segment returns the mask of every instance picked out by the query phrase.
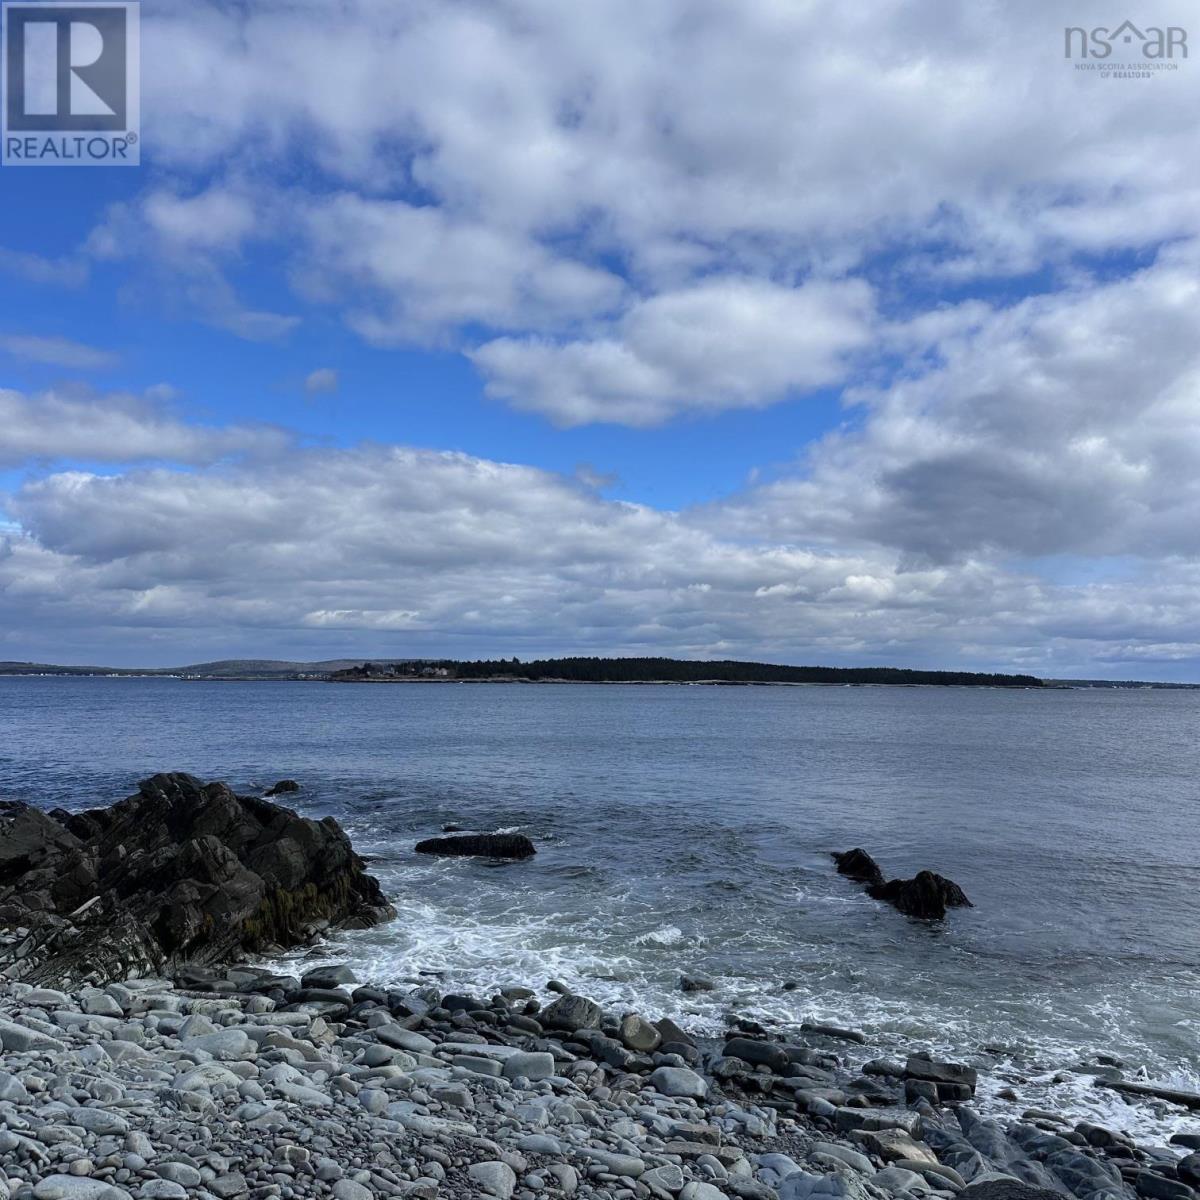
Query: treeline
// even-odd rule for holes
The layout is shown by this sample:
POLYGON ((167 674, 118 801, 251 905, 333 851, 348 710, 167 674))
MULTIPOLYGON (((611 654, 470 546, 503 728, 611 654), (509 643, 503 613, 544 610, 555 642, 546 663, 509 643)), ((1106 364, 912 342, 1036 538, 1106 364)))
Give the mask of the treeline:
POLYGON ((1017 687, 1042 687, 1042 681, 1032 675, 915 670, 896 668, 793 666, 728 660, 716 661, 691 661, 657 657, 629 658, 573 657, 521 663, 518 659, 463 662, 445 661, 427 665, 445 668, 451 676, 461 679, 482 679, 501 676, 533 680, 566 680, 576 682, 675 682, 864 684, 1017 687))

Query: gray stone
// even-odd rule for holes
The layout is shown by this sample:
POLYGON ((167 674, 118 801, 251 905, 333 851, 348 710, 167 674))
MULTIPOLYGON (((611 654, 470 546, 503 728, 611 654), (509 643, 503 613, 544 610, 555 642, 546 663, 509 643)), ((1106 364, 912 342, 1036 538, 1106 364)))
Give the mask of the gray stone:
POLYGON ((468 1168, 468 1175, 484 1192, 501 1200, 510 1200, 516 1185, 516 1176, 512 1168, 503 1162, 494 1160, 471 1164, 468 1168))
POLYGON ((220 1061, 243 1061, 255 1058, 255 1046, 245 1032, 236 1028, 230 1028, 213 1033, 200 1035, 186 1039, 183 1044, 186 1050, 202 1050, 220 1061))
POLYGON ((522 1077, 531 1081, 536 1081, 552 1077, 555 1073, 555 1062, 552 1054, 545 1052, 522 1052, 506 1057, 503 1063, 502 1073, 505 1078, 514 1079, 522 1077))
MULTIPOLYGON (((240 1172, 233 1172, 221 1175, 208 1182, 207 1189, 221 1200, 234 1200, 247 1194, 249 1189, 246 1179, 240 1172)), ((318 1171, 318 1178, 322 1177, 318 1171)))
POLYGON ((593 1148, 581 1148, 580 1154, 591 1161, 600 1163, 605 1169, 614 1174, 635 1179, 641 1176, 646 1170, 645 1162, 639 1157, 593 1148))
POLYGON ((360 1183, 350 1179, 342 1178, 335 1183, 332 1190, 333 1200, 374 1200, 372 1192, 360 1183))
POLYGON ((436 1048, 435 1043, 424 1035, 408 1030, 397 1024, 385 1024, 377 1027, 374 1031, 377 1038, 386 1045, 414 1053, 433 1054, 436 1048))
POLYGON ((866 1155, 842 1145, 821 1141, 812 1143, 811 1152, 820 1153, 837 1160, 867 1176, 875 1175, 875 1168, 866 1155))
POLYGON ((202 1177, 200 1172, 194 1167, 184 1163, 176 1162, 165 1162, 155 1167, 155 1173, 161 1178, 181 1185, 186 1188, 195 1188, 200 1185, 202 1177))
POLYGON ((635 1014, 628 1014, 621 1021, 619 1032, 620 1039, 629 1049, 642 1053, 649 1053, 658 1048, 662 1041, 661 1033, 654 1026, 635 1014))
POLYGON ((34 1200, 131 1200, 128 1191, 112 1186, 104 1181, 62 1174, 52 1174, 39 1181, 33 1189, 34 1200))
POLYGON ((729 1200, 725 1192, 710 1184, 700 1181, 693 1181, 686 1184, 679 1194, 681 1200, 729 1200))
POLYGON ((686 1180, 681 1168, 675 1165, 666 1165, 647 1171, 641 1178, 641 1182, 654 1189, 673 1194, 679 1193, 684 1187, 686 1180))
POLYGON ((66 1050, 64 1043, 53 1037, 23 1025, 0 1018, 0 1048, 7 1053, 16 1053, 46 1051, 61 1052, 66 1050))
POLYGON ((708 1085, 705 1079, 690 1069, 678 1067, 658 1067, 649 1077, 650 1085, 661 1094, 674 1097, 688 1097, 701 1100, 707 1095, 708 1085))
POLYGON ((1061 1194, 1046 1189, 1034 1187, 1015 1180, 996 1179, 970 1184, 958 1193, 959 1200, 1027 1200, 1051 1200, 1055 1197, 1061 1200, 1061 1194))
POLYGON ((0 1100, 16 1104, 27 1104, 32 1102, 32 1098, 25 1086, 20 1079, 5 1071, 0 1071, 0 1100))
POLYGON ((594 1002, 584 997, 572 995, 566 995, 561 997, 540 1014, 539 1020, 544 1027, 572 1031, 583 1029, 599 1029, 603 1016, 603 1010, 594 1002))
POLYGON ((1196 1192, 1187 1184, 1177 1180, 1169 1179, 1152 1171, 1142 1170, 1135 1176, 1134 1185, 1139 1196, 1145 1197, 1149 1200, 1195 1200, 1196 1192))
POLYGON ((561 1144, 557 1138, 544 1134, 530 1134, 518 1139, 517 1148, 523 1152, 547 1155, 561 1155, 563 1152, 561 1144))
POLYGON ((966 1065, 933 1060, 922 1054, 912 1054, 906 1061, 905 1072, 908 1077, 928 1081, 937 1084, 961 1084, 969 1088, 973 1095, 977 1082, 977 1073, 975 1069, 966 1065))
POLYGON ((148 1181, 139 1188, 137 1194, 139 1200, 188 1200, 189 1193, 182 1185, 162 1178, 148 1181))
POLYGON ((726 1042, 723 1053, 727 1057, 733 1057, 750 1064, 767 1066, 773 1073, 783 1075, 787 1070, 790 1063, 789 1055, 779 1046, 770 1042, 737 1037, 726 1042))

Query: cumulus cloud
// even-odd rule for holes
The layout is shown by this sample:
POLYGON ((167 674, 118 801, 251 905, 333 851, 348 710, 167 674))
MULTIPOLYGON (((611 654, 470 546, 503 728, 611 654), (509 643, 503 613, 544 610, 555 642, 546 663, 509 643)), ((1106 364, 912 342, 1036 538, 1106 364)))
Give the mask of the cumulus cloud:
POLYGON ((155 460, 194 464, 210 463, 227 456, 277 453, 291 444, 292 438, 282 431, 263 427, 211 428, 188 423, 170 413, 159 401, 122 395, 100 396, 48 392, 31 396, 0 388, 0 466, 18 466, 33 460, 73 460, 116 464, 155 460))
POLYGON ((517 406, 544 413, 563 426, 605 421, 637 425, 659 424, 681 413, 770 405, 790 394, 838 382, 844 377, 850 353, 865 347, 871 335, 873 308, 871 289, 861 281, 811 282, 793 289, 743 277, 712 279, 638 302, 623 316, 613 336, 556 343, 541 339, 497 339, 477 349, 471 357, 487 378, 489 393, 511 399, 517 406))
POLYGON ((456 219, 440 209, 345 194, 313 204, 306 212, 301 232, 307 243, 304 265, 295 268, 294 279, 313 299, 346 302, 349 323, 368 340, 382 345, 431 340, 449 329, 472 323, 496 330, 529 326, 551 328, 613 308, 624 288, 622 281, 611 273, 553 253, 533 239, 481 222, 456 219))
POLYGON ((1191 243, 1164 251, 1156 263, 1126 278, 1104 283, 1090 281, 1058 293, 1036 296, 962 324, 947 322, 935 366, 908 374, 886 389, 857 391, 864 418, 855 431, 834 433, 812 449, 796 472, 719 511, 723 528, 764 529, 789 540, 885 545, 938 562, 982 554, 1033 558, 1065 554, 1087 557, 1197 555, 1200 544, 1200 246, 1191 243))
POLYGON ((296 326, 296 315, 246 307, 232 278, 246 245, 274 239, 279 268, 303 303, 334 304, 350 327, 374 345, 448 344, 472 353, 497 396, 566 424, 602 419, 638 425, 793 398, 837 371, 811 347, 817 368, 730 381, 742 361, 732 353, 710 380, 694 378, 636 340, 666 310, 724 278, 766 291, 886 274, 891 304, 912 302, 893 286, 906 279, 933 290, 1048 271, 1065 278, 1079 258, 1142 249, 1200 233, 1200 180, 1191 151, 1199 75, 1184 69, 1139 88, 1103 86, 1062 58, 1062 17, 1031 0, 918 14, 898 0, 861 9, 824 0, 811 5, 622 0, 582 13, 549 0, 349 1, 331 26, 314 0, 271 0, 251 7, 169 0, 147 16, 146 112, 158 159, 178 177, 111 217, 92 239, 94 253, 138 254, 159 264, 161 290, 214 324, 253 339, 281 338, 296 326))

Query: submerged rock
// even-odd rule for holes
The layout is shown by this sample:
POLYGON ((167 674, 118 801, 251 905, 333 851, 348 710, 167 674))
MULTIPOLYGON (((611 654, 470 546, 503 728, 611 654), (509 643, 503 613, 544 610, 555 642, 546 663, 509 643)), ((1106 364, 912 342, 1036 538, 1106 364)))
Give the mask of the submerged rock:
POLYGON ((244 952, 302 943, 318 931, 334 925, 364 927, 394 916, 376 880, 368 874, 335 820, 312 821, 264 799, 237 796, 223 783, 205 784, 189 775, 173 772, 142 781, 137 794, 109 808, 54 817, 22 804, 0 806, 0 925, 29 930, 16 945, 0 950, 0 974, 33 982, 113 980, 139 973, 152 975, 185 962, 201 965, 226 961, 244 952))
POLYGON ((418 853, 521 859, 533 856, 537 850, 530 839, 524 835, 514 834, 471 834, 462 836, 430 838, 418 843, 414 850, 418 853))
POLYGON ((289 779, 284 779, 278 781, 264 793, 264 797, 271 797, 282 794, 299 792, 300 786, 297 781, 289 779))

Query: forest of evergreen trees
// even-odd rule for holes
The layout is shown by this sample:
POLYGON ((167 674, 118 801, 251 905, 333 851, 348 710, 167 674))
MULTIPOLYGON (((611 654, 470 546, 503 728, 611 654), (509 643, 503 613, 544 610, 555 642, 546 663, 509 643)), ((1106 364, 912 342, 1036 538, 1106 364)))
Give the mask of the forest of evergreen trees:
POLYGON ((1042 681, 1030 675, 917 670, 886 667, 839 668, 812 666, 792 666, 740 661, 692 661, 658 657, 634 658, 573 657, 520 663, 518 659, 462 662, 448 661, 422 664, 422 667, 443 668, 452 679, 483 679, 504 676, 536 681, 557 679, 578 682, 716 682, 734 684, 783 683, 931 685, 1011 687, 1042 687, 1042 681))

